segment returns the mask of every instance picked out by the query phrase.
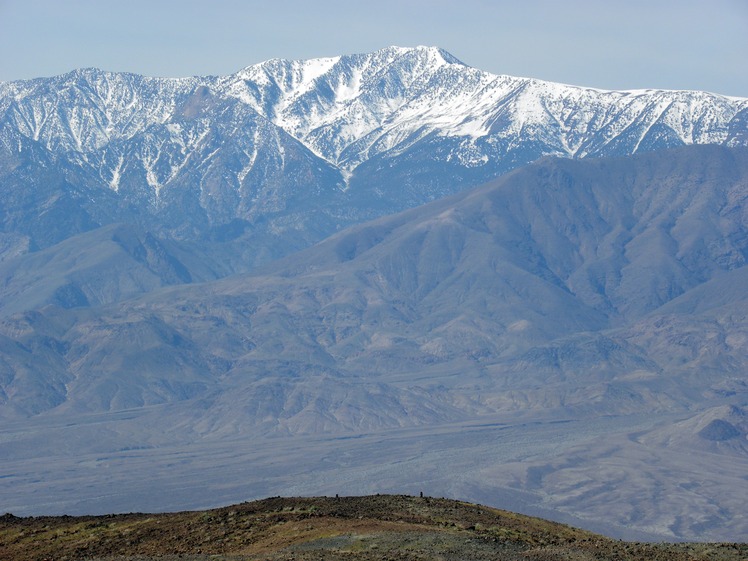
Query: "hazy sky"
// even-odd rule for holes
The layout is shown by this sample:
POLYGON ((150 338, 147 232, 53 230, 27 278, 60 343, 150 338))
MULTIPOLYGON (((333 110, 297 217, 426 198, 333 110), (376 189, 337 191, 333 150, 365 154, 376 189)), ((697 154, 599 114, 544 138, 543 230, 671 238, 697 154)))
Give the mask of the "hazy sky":
POLYGON ((656 88, 705 90, 748 98, 748 0, 451 0, 244 0, 0 0, 0 81, 55 75, 84 66, 156 76, 224 75, 270 58, 310 58, 372 51, 390 45, 433 45, 442 47, 466 63, 490 72, 612 89, 656 88))

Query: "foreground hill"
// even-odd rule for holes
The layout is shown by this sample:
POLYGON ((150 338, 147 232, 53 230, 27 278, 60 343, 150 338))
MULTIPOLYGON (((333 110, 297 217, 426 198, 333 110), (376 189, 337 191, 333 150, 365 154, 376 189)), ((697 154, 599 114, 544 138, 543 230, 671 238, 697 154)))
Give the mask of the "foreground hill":
POLYGON ((138 560, 162 559, 215 560, 373 560, 390 559, 421 560, 432 559, 455 560, 459 559, 521 561, 540 560, 590 561, 596 559, 615 559, 619 561, 737 561, 747 558, 748 544, 653 544, 620 542, 568 526, 473 504, 438 498, 378 495, 365 497, 318 498, 274 498, 207 511, 166 514, 129 514, 94 517, 58 517, 18 518, 8 514, 0 518, 0 556, 17 561, 37 561, 45 559, 138 560))

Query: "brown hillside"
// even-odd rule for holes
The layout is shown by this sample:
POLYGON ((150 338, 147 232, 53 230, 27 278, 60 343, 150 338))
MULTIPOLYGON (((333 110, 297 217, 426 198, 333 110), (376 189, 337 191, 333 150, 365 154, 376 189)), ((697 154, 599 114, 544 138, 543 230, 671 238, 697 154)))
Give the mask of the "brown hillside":
POLYGON ((366 560, 395 559, 399 560, 460 559, 521 561, 564 560, 632 560, 748 560, 748 544, 647 544, 622 542, 560 524, 477 505, 443 499, 379 495, 363 497, 319 498, 272 498, 208 511, 161 514, 129 514, 77 517, 40 517, 20 518, 7 514, 0 518, 0 559, 17 561, 66 560, 204 560, 366 560))

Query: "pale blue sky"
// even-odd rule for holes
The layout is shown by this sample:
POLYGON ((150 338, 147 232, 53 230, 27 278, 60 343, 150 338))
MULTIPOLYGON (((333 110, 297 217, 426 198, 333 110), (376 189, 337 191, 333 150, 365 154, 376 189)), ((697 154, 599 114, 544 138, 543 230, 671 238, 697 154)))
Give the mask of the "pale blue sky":
POLYGON ((270 58, 310 58, 371 51, 390 45, 436 45, 444 48, 466 63, 491 72, 611 89, 657 88, 705 90, 748 98, 748 0, 557 0, 494 1, 488 0, 381 0, 361 2, 354 0, 199 0, 0 0, 0 81, 59 74, 83 66, 157 76, 224 75, 270 58))

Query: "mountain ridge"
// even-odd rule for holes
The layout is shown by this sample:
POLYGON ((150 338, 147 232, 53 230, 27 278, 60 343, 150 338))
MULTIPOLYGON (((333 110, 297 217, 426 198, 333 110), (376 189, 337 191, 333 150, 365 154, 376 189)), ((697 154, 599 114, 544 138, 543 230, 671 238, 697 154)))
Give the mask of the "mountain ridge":
MULTIPOLYGON (((185 241, 213 235, 232 224, 242 224, 237 234, 247 243, 269 247, 259 262, 315 242, 347 225, 408 208, 484 182, 547 154, 575 158, 631 153, 692 143, 747 144, 748 101, 700 92, 655 90, 619 92, 561 85, 538 80, 493 75, 468 66, 436 47, 388 48, 372 53, 302 61, 273 60, 247 67, 230 76, 169 79, 86 70, 45 79, 0 84, 0 133, 5 146, 0 169, 7 185, 14 185, 22 165, 25 185, 40 185, 53 177, 61 193, 79 192, 65 212, 80 219, 67 221, 60 234, 67 236, 110 223, 133 222, 160 235, 185 241), (91 199, 109 199, 108 205, 89 206, 91 199)), ((38 248, 55 241, 35 232, 24 232, 38 248)), ((22 208, 17 222, 32 221, 22 208)), ((253 256, 245 254, 242 259, 252 266, 253 256)))

